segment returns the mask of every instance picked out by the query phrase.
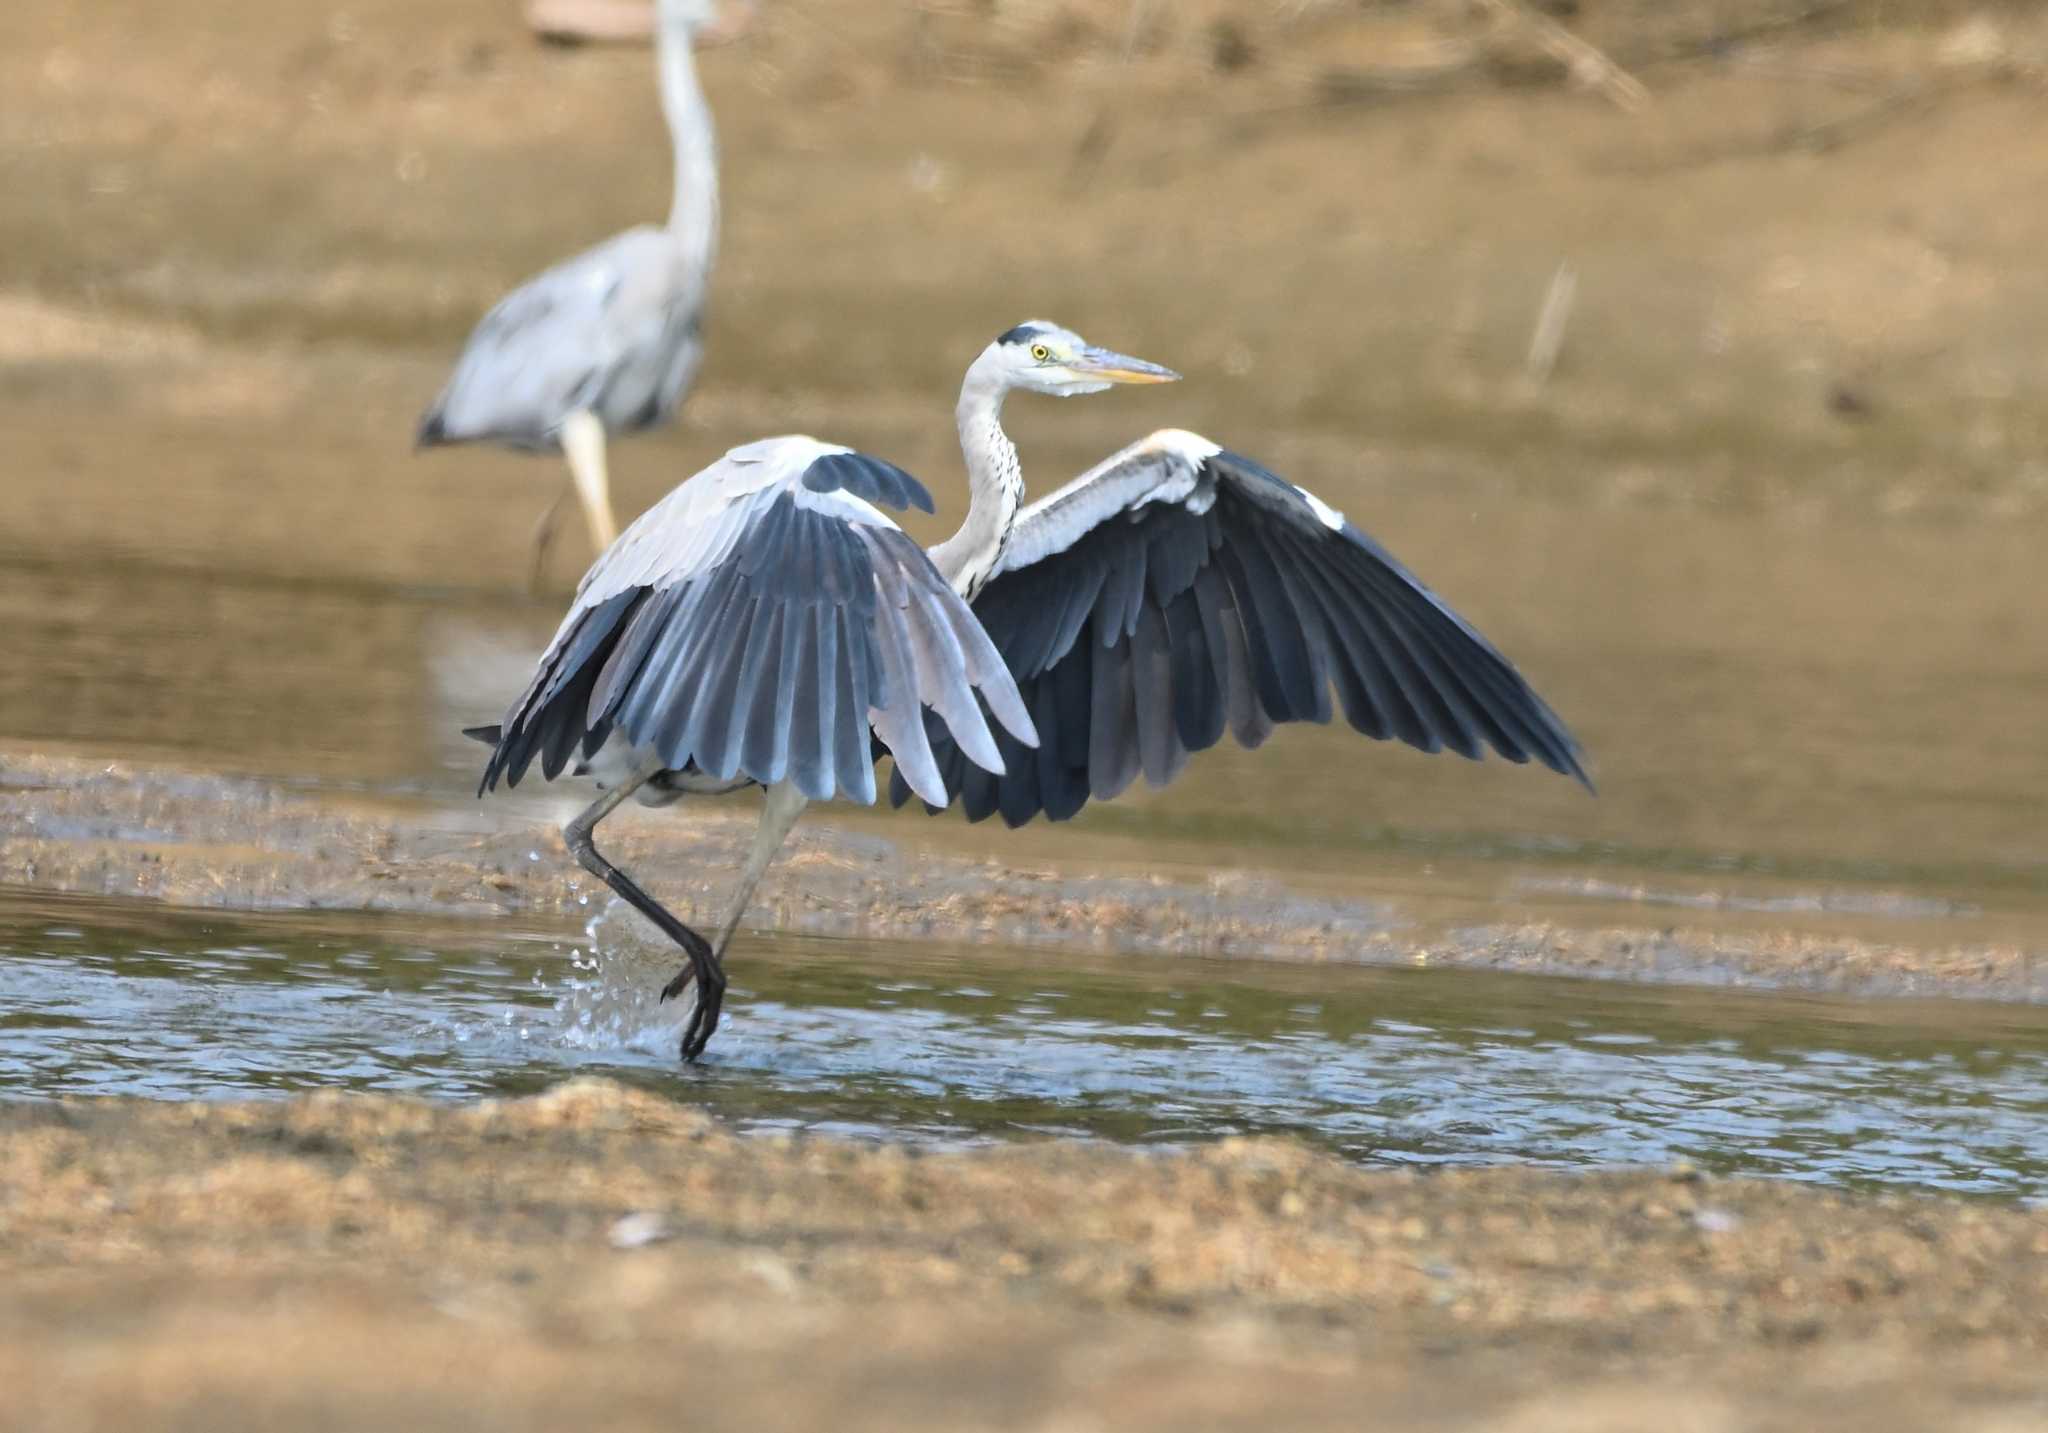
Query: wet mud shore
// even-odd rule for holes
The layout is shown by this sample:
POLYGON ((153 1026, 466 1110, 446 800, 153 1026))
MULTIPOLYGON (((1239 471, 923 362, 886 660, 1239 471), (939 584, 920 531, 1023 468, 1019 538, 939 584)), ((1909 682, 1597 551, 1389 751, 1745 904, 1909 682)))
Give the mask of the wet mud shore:
MULTIPOLYGON (((806 823, 758 896, 748 924, 808 934, 1144 953, 1486 969, 1860 995, 1940 996, 2033 1002, 2048 1000, 2048 955, 2027 944, 1916 944, 1788 928, 1507 922, 1501 905, 1490 924, 1414 921, 1397 903, 1290 887, 1284 879, 1257 870, 1208 875, 1077 863, 1012 864, 833 826, 828 818, 806 823)), ((12 752, 0 764, 0 884, 230 910, 362 910, 465 917, 516 917, 527 925, 587 920, 590 882, 567 855, 546 807, 457 809, 294 792, 267 781, 12 752)), ((672 813, 627 811, 613 821, 608 850, 691 910, 709 911, 723 899, 751 831, 752 810, 727 807, 677 820, 672 813)))
POLYGON ((1243 1140, 1156 1156, 1063 1141, 947 1155, 818 1139, 738 1138, 684 1104, 587 1079, 530 1099, 453 1108, 383 1096, 317 1095, 280 1104, 194 1106, 113 1101, 0 1106, 0 1378, 10 1390, 0 1426, 47 1429, 308 1427, 1081 1428, 1350 1428, 1371 1426, 1534 1430, 1808 1428, 2019 1430, 2048 1417, 2048 1211, 1941 1200, 1847 1196, 1786 1183, 1708 1180, 1687 1169, 1574 1177, 1515 1170, 1417 1174, 1361 1171, 1281 1140, 1243 1140))

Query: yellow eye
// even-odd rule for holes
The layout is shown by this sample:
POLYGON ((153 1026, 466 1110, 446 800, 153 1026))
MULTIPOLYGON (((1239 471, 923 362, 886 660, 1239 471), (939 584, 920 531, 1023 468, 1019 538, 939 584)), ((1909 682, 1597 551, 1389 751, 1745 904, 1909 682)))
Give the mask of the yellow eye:
POLYGON ((1039 362, 1046 362, 1051 356, 1049 347, 1042 343, 1032 344, 1029 351, 1033 360, 1039 362))

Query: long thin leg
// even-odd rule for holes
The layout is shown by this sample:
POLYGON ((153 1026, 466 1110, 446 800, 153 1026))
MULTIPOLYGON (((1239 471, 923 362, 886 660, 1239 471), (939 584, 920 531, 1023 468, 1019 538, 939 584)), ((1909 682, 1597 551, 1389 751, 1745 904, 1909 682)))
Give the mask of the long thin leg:
POLYGON ((596 550, 601 553, 611 545, 618 533, 610 502, 604 429, 599 419, 588 410, 580 409, 568 415, 561 425, 560 439, 596 550))
POLYGON ((569 494, 567 488, 558 491, 537 522, 532 535, 532 555, 528 589, 537 593, 540 589, 547 557, 559 526, 560 515, 569 494))
POLYGON ((714 955, 721 962, 738 925, 742 919, 761 878, 786 840, 789 833, 808 804, 808 800, 791 781, 786 780, 768 788, 751 850, 740 877, 729 916, 724 923, 714 948, 714 955))
MULTIPOLYGON (((565 841, 579 862, 642 913, 684 950, 689 962, 686 973, 698 982, 698 1001, 682 1036, 681 1054, 684 1061, 693 1061, 701 1054, 717 1024, 727 984, 721 963, 702 936, 672 915, 597 851, 592 835, 596 825, 650 777, 663 768, 658 761, 642 767, 636 774, 609 790, 564 828, 565 841)), ((663 1000, 689 982, 680 974, 663 993, 663 1000)))

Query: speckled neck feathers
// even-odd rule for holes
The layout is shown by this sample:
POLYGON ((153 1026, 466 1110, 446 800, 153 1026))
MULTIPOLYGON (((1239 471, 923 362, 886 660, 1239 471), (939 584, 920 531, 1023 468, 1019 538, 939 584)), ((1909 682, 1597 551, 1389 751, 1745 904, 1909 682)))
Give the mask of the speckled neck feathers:
POLYGON ((954 536, 930 550, 934 562, 956 591, 972 601, 995 570, 1025 494, 1019 454, 1000 424, 1001 407, 1008 388, 986 352, 968 371, 955 414, 969 483, 970 505, 964 524, 954 536))

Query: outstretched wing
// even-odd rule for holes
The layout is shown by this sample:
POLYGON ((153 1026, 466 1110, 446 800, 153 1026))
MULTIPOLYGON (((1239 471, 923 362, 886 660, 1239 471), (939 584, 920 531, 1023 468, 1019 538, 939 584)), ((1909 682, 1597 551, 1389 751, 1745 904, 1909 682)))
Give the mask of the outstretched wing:
MULTIPOLYGON (((1590 786, 1573 737, 1503 655, 1381 547, 1315 496, 1197 435, 1170 429, 1152 435, 1023 511, 974 609, 1013 673, 1041 737, 1035 754, 1002 742, 1002 773, 941 742, 935 748, 948 787, 975 821, 997 811, 1014 827, 1042 811, 1052 820, 1069 819, 1092 797, 1113 798, 1141 772, 1153 786, 1163 785, 1228 729, 1245 747, 1259 746, 1277 722, 1331 720, 1333 686, 1349 724, 1368 736, 1478 758, 1486 746, 1518 764, 1533 758, 1590 786)), ((891 800, 906 802, 916 784, 896 781, 891 800)))
POLYGON ((943 801, 947 793, 929 746, 925 708, 936 714, 929 734, 993 769, 1003 767, 982 703, 1021 749, 1037 740, 1012 678, 974 616, 914 542, 874 505, 933 507, 918 481, 883 461, 804 437, 782 437, 740 447, 681 485, 634 523, 590 570, 530 684, 502 722, 481 785, 516 784, 537 757, 550 780, 578 753, 587 759, 617 732, 633 750, 657 755, 666 767, 773 783, 789 777, 811 799, 875 800, 871 729, 920 796, 943 801))
POLYGON ((547 269, 500 300, 473 330, 446 386, 422 419, 417 438, 422 445, 486 439, 529 448, 550 447, 565 416, 580 409, 594 412, 615 432, 646 426, 673 409, 701 359, 702 280, 678 263, 673 240, 663 229, 642 225, 547 269))

